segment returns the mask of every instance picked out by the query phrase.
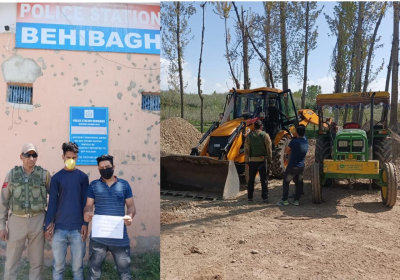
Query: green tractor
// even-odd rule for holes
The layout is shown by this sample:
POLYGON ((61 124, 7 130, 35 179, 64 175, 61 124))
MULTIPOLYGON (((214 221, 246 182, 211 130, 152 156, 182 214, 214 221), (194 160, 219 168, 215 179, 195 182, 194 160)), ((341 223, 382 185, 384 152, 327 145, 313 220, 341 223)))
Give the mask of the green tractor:
POLYGON ((316 144, 315 157, 315 162, 312 167, 312 175, 311 179, 312 187, 312 199, 314 203, 322 203, 322 186, 333 183, 335 179, 370 179, 370 184, 373 184, 381 189, 381 195, 383 204, 388 207, 392 207, 395 205, 397 196, 397 181, 396 168, 392 162, 392 144, 387 120, 390 94, 387 92, 362 93, 330 94, 322 94, 317 96, 317 102, 319 121, 319 126, 316 144), (361 123, 353 122, 346 123, 346 118, 343 122, 343 130, 337 131, 336 123, 324 119, 323 113, 323 109, 327 107, 333 108, 348 107, 358 108, 361 105, 363 109, 366 106, 370 106, 370 111, 371 117, 368 125, 361 130, 361 123), (380 122, 374 121, 374 105, 381 105, 383 109, 380 122), (324 128, 328 125, 328 129, 324 128))

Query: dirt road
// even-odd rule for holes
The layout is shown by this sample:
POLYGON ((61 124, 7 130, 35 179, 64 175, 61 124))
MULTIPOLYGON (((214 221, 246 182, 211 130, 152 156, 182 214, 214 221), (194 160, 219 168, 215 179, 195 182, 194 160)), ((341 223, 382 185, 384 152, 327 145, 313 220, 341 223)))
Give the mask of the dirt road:
POLYGON ((315 279, 399 279, 400 271, 400 202, 390 210, 382 205, 379 190, 368 191, 368 185, 355 185, 354 189, 340 187, 323 189, 324 204, 316 205, 311 202, 311 186, 309 181, 305 181, 305 194, 299 207, 291 205, 282 207, 274 205, 282 196, 281 181, 270 181, 269 204, 262 204, 260 194, 260 185, 256 188, 255 195, 256 201, 251 204, 247 202, 246 191, 242 190, 235 199, 224 201, 200 201, 164 196, 161 200, 161 228, 162 232, 161 253, 161 279, 315 279))

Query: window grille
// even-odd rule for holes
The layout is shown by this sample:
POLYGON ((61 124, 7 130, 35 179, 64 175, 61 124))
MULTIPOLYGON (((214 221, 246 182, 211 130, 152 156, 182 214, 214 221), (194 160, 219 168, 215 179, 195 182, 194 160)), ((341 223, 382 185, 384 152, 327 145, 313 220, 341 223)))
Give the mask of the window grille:
POLYGON ((7 102, 11 103, 22 104, 28 104, 32 105, 33 89, 33 87, 31 86, 11 85, 8 85, 7 94, 7 102))
POLYGON ((149 110, 156 111, 160 111, 160 95, 144 95, 143 93, 142 98, 142 110, 149 110))

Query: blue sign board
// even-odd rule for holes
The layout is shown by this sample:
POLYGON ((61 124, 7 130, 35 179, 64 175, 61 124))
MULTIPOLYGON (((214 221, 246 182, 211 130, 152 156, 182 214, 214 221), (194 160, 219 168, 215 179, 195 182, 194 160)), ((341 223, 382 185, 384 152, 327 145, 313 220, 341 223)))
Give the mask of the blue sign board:
POLYGON ((108 153, 108 108, 102 107, 74 107, 70 106, 70 141, 78 143, 79 151, 77 165, 97 165, 96 158, 100 156, 108 153))
POLYGON ((110 52, 137 53, 148 54, 160 54, 160 48, 161 44, 160 35, 160 30, 154 30, 95 26, 93 26, 33 23, 17 22, 16 31, 16 48, 47 49, 81 51, 110 52))

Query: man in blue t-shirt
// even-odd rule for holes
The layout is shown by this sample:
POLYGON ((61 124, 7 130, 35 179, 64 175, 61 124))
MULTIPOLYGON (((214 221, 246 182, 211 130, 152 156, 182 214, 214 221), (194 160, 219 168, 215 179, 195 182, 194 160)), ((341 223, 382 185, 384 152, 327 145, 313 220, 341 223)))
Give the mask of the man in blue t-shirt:
POLYGON ((109 250, 112 254, 116 264, 118 273, 121 279, 125 280, 132 279, 130 255, 130 241, 127 232, 126 226, 130 226, 133 218, 136 212, 131 188, 128 182, 113 175, 115 167, 113 164, 113 157, 109 155, 103 155, 97 158, 98 166, 100 172, 101 178, 97 180, 92 181, 88 189, 86 206, 84 210, 84 218, 86 222, 91 221, 93 216, 93 205, 95 209, 94 215, 98 215, 119 216, 124 222, 123 239, 109 238, 94 238, 91 233, 89 248, 90 274, 90 280, 100 279, 101 275, 101 267, 109 250), (125 204, 127 207, 127 212, 125 215, 125 204))
POLYGON ((67 246, 70 245, 72 264, 73 280, 83 280, 83 259, 85 255, 86 247, 86 239, 88 231, 88 223, 83 220, 83 210, 86 203, 86 196, 89 183, 88 176, 83 172, 75 167, 78 156, 79 149, 77 144, 72 142, 62 144, 64 167, 52 177, 49 198, 49 204, 45 221, 45 237, 49 242, 52 238, 53 266, 53 280, 62 280, 65 268, 65 259, 67 251, 67 246), (47 231, 47 226, 54 221, 54 237, 51 232, 47 231))
POLYGON ((285 154, 290 154, 289 162, 284 174, 283 183, 283 195, 282 200, 277 203, 283 206, 289 205, 288 199, 289 193, 289 184, 292 179, 295 183, 296 188, 295 197, 293 203, 294 205, 299 206, 299 202, 301 195, 303 191, 303 174, 305 166, 304 160, 308 151, 309 146, 307 140, 305 136, 305 126, 300 125, 296 128, 297 138, 292 139, 289 144, 285 151, 285 154))

